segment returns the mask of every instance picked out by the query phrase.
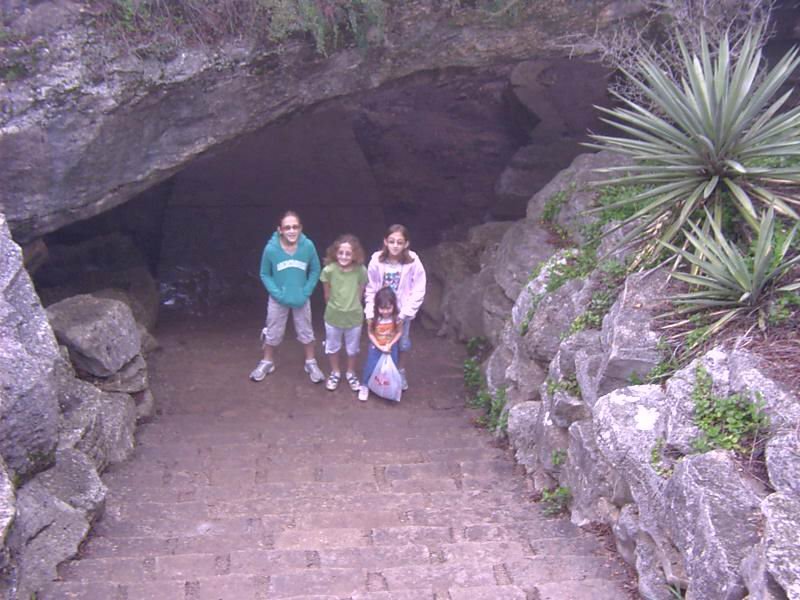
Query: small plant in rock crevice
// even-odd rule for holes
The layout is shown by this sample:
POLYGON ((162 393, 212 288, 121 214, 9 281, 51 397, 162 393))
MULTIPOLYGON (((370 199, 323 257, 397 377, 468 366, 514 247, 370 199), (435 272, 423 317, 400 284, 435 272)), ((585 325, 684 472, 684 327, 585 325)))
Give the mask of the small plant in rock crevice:
POLYGON ((489 348, 489 342, 484 336, 479 336, 468 339, 466 346, 469 357, 477 358, 481 357, 486 353, 489 348))
POLYGON ((476 423, 492 431, 505 433, 507 428, 507 421, 508 415, 505 409, 507 400, 506 389, 502 385, 493 395, 489 391, 481 367, 480 359, 488 349, 488 341, 484 338, 474 338, 467 343, 468 349, 472 355, 464 361, 463 370, 464 383, 467 393, 466 405, 472 408, 482 410, 485 414, 475 419, 476 423))
POLYGON ((672 467, 667 466, 664 461, 664 450, 665 440, 663 437, 659 437, 651 449, 650 460, 650 464, 654 471, 662 477, 669 477, 673 471, 672 467))
POLYGON ((567 487, 563 486, 559 486, 551 489, 542 490, 540 502, 543 506, 543 513, 548 516, 555 516, 563 514, 567 512, 572 497, 571 490, 567 487))
POLYGON ((560 449, 554 449, 551 453, 551 463, 554 469, 560 469, 565 463, 567 458, 567 454, 566 450, 560 449))
POLYGON ((565 189, 558 192, 548 199, 543 206, 540 222, 553 233, 562 240, 567 240, 569 236, 568 232, 561 226, 557 222, 561 209, 572 192, 573 186, 569 189, 565 189))
POLYGON ((580 387, 575 374, 563 377, 557 381, 552 378, 548 378, 545 383, 545 388, 548 395, 552 397, 557 391, 562 391, 574 397, 580 398, 581 396, 580 387))
POLYGON ((733 451, 742 456, 751 457, 763 444, 763 438, 769 428, 769 418, 763 411, 763 401, 760 393, 755 392, 756 402, 752 401, 745 392, 722 397, 713 394, 711 376, 701 364, 695 370, 695 385, 691 396, 694 404, 694 421, 701 433, 693 442, 694 449, 698 452, 704 452, 717 448, 733 451))
POLYGON ((483 383, 483 377, 480 365, 475 358, 470 357, 464 361, 463 370, 464 383, 466 388, 469 393, 474 394, 479 391, 483 383))
POLYGON ((507 429, 507 424, 508 414, 505 408, 507 402, 507 398, 505 386, 500 386, 493 396, 486 391, 482 396, 482 403, 475 408, 481 408, 486 411, 485 415, 476 419, 477 423, 485 427, 491 431, 505 433, 507 429))
POLYGON ((531 297, 531 304, 527 312, 520 325, 520 335, 524 337, 527 333, 531 322, 541 301, 545 294, 536 294, 531 297))

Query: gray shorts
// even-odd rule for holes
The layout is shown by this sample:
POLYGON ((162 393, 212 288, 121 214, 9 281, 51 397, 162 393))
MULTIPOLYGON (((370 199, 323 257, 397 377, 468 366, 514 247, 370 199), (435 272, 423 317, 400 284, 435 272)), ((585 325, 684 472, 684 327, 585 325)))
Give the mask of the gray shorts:
POLYGON ((297 340, 304 345, 315 341, 311 319, 310 299, 300 308, 292 308, 282 305, 270 297, 268 303, 266 321, 266 326, 264 330, 263 345, 278 346, 283 340, 289 313, 291 310, 297 340))
POLYGON ((341 349, 342 343, 342 339, 344 339, 346 354, 353 357, 359 353, 359 349, 362 325, 347 329, 337 327, 325 322, 326 339, 325 342, 325 354, 335 354, 341 349))

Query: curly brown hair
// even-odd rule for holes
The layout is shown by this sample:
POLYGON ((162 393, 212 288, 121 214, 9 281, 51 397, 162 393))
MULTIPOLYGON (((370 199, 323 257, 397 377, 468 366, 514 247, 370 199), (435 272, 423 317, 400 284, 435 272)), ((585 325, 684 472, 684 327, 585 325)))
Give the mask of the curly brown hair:
POLYGON ((325 265, 331 264, 337 262, 336 255, 341 244, 348 243, 351 247, 353 255, 353 263, 356 265, 363 265, 365 261, 365 254, 362 246, 357 237, 351 234, 343 234, 338 237, 327 249, 324 261, 325 265))

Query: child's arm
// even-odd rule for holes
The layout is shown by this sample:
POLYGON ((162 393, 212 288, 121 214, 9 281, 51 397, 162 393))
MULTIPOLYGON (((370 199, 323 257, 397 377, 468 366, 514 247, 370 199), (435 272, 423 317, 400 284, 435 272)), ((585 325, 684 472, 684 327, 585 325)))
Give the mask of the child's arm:
POLYGON ((397 331, 396 331, 394 336, 391 341, 387 344, 385 352, 390 352, 392 348, 399 340, 402 336, 403 330, 403 323, 401 319, 396 320, 396 327, 397 331))
POLYGON ((374 346, 380 350, 382 350, 382 347, 378 340, 375 337, 372 331, 368 328, 368 337, 370 341, 374 346))
POLYGON ((365 309, 365 315, 368 323, 374 318, 374 298, 376 293, 382 286, 382 276, 378 259, 377 260, 377 252, 370 260, 367 270, 367 280, 364 293, 365 309))
POLYGON ((326 304, 329 302, 330 298, 330 294, 331 286, 329 281, 323 281, 323 287, 324 299, 326 304))

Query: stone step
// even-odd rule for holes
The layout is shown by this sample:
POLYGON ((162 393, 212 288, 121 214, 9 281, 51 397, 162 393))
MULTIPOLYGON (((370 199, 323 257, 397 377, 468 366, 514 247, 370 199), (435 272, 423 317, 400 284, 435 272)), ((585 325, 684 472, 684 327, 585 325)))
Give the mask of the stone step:
MULTIPOLYGON (((255 386, 240 373, 234 378, 209 371, 181 387, 159 379, 156 367, 152 382, 163 412, 142 428, 133 460, 110 469, 103 477, 109 488, 105 512, 81 552, 81 558, 61 565, 58 580, 40 596, 47 599, 116 600, 521 600, 567 598, 599 600, 623 597, 624 569, 599 540, 562 518, 546 518, 532 498, 531 485, 506 449, 498 446, 490 434, 472 425, 460 399, 459 370, 453 368, 453 379, 434 380, 431 370, 426 393, 409 394, 401 404, 355 401, 347 389, 330 394, 302 379, 279 374, 267 385, 255 386), (220 392, 201 394, 204 385, 220 392)), ((155 362, 187 360, 163 353, 155 362)))
POLYGON ((635 585, 630 584, 623 580, 616 580, 587 578, 580 580, 564 580, 535 585, 539 600, 623 600, 639 597, 635 590, 635 585))

